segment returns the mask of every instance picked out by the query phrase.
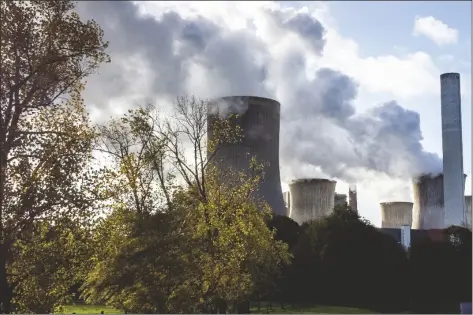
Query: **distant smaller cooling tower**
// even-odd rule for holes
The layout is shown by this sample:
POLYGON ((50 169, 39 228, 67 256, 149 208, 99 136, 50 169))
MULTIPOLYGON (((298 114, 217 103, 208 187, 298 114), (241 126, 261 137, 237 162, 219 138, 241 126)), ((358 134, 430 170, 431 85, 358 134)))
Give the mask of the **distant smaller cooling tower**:
POLYGON ((334 210, 334 205, 336 181, 325 179, 298 179, 300 180, 295 180, 289 185, 290 189, 290 203, 291 207, 290 214, 291 218, 300 224, 308 221, 322 218, 330 214, 334 210))
POLYGON ((412 226, 412 216, 413 202, 385 202, 380 204, 381 208, 382 220, 382 228, 400 228, 403 226, 412 226))
POLYGON ((472 227, 472 197, 471 195, 469 196, 465 196, 465 207, 466 225, 470 230, 472 227))
POLYGON ((440 229, 444 228, 444 205, 443 182, 443 174, 435 176, 429 174, 412 179, 414 200, 412 229, 440 229))
POLYGON ((334 205, 335 207, 340 206, 342 206, 346 204, 347 202, 347 195, 345 194, 340 194, 336 193, 335 196, 334 201, 334 205))

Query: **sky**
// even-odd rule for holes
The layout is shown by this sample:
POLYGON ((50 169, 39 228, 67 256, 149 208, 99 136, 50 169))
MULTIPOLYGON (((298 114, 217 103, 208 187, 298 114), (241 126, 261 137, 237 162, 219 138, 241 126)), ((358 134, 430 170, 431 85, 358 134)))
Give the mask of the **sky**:
POLYGON ((77 10, 83 18, 96 20, 103 27, 105 38, 110 41, 109 51, 112 62, 101 67, 98 73, 89 78, 84 97, 94 121, 100 122, 146 102, 152 102, 162 109, 169 109, 175 96, 194 95, 203 99, 231 95, 249 95, 275 98, 281 103, 280 166, 283 190, 291 180, 302 177, 323 177, 337 180, 337 192, 347 193, 349 183, 357 183, 359 213, 378 227, 381 222, 379 201, 412 201, 410 177, 418 173, 440 171, 442 151, 440 105, 440 73, 457 71, 461 76, 464 168, 468 176, 465 193, 471 193, 471 2, 355 2, 185 2, 178 1, 98 2, 78 2, 77 10))

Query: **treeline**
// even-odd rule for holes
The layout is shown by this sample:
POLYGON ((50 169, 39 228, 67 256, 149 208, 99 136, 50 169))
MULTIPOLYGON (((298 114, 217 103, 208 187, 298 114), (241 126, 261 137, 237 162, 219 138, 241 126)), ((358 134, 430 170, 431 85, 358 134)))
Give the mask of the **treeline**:
POLYGON ((81 95, 85 80, 100 64, 109 60, 102 31, 94 21, 82 21, 74 11, 74 3, 67 0, 43 1, 2 1, 1 6, 1 30, 0 201, 0 313, 48 313, 61 311, 61 307, 78 298, 90 303, 105 304, 133 313, 203 313, 248 312, 249 302, 261 300, 297 304, 318 303, 369 307, 376 310, 425 309, 434 302, 442 306, 454 304, 472 294, 463 290, 467 283, 471 290, 471 235, 461 229, 449 233, 454 236, 447 242, 422 244, 406 254, 400 246, 346 209, 339 210, 326 219, 300 227, 286 218, 272 218, 268 205, 256 197, 255 190, 264 178, 263 165, 252 159, 247 172, 239 173, 214 167, 210 160, 221 146, 238 142, 244 134, 226 119, 214 122, 212 143, 207 141, 207 121, 208 103, 191 97, 177 98, 172 109, 158 105, 134 108, 125 115, 98 126, 91 124, 81 95), (465 276, 465 266, 469 266, 470 276, 465 276))
POLYGON ((391 236, 383 233, 362 219, 355 213, 345 208, 337 208, 333 214, 324 219, 304 224, 300 226, 289 218, 279 217, 272 218, 270 225, 276 229, 276 239, 281 240, 288 244, 293 257, 290 265, 284 267, 282 274, 276 281, 276 288, 265 295, 253 298, 269 301, 283 305, 305 305, 318 304, 357 307, 385 313, 401 312, 428 313, 459 313, 460 302, 471 302, 472 290, 472 232, 466 228, 453 226, 442 231, 442 239, 434 240, 427 237, 416 238, 407 251, 391 236))

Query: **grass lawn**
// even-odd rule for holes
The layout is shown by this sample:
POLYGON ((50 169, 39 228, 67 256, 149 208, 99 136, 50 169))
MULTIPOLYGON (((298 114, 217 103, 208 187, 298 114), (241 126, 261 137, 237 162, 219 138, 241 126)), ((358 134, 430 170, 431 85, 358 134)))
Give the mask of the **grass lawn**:
MULTIPOLYGON (((271 314, 338 314, 375 314, 375 312, 369 310, 352 308, 331 306, 315 306, 303 308, 292 308, 287 305, 284 310, 278 305, 274 305, 269 312, 271 314)), ((100 314, 102 310, 106 314, 123 314, 122 311, 101 305, 68 305, 64 307, 64 313, 69 314, 73 313, 80 314, 100 314)), ((267 308, 262 306, 258 313, 257 307, 251 307, 251 314, 267 314, 267 308)))
POLYGON ((69 314, 75 313, 78 314, 100 314, 102 310, 103 312, 104 310, 104 314, 123 314, 123 312, 119 310, 109 307, 101 305, 85 305, 79 304, 77 305, 70 305, 64 306, 64 313, 69 314))

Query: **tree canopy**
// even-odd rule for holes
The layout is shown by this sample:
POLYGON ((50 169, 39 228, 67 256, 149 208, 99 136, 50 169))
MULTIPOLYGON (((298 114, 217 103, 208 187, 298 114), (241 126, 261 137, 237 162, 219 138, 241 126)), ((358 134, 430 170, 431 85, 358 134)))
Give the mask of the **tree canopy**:
POLYGON ((109 60, 104 51, 108 45, 103 40, 101 28, 93 21, 83 22, 73 10, 73 1, 58 0, 54 1, 2 1, 0 6, 1 24, 1 60, 0 83, 1 87, 0 136, 0 311, 11 312, 10 302, 15 288, 8 282, 10 267, 17 258, 11 250, 18 239, 25 241, 25 236, 38 219, 55 219, 68 213, 80 217, 89 206, 87 164, 91 156, 91 147, 94 134, 90 128, 80 95, 84 78, 95 70, 100 63, 109 60))

